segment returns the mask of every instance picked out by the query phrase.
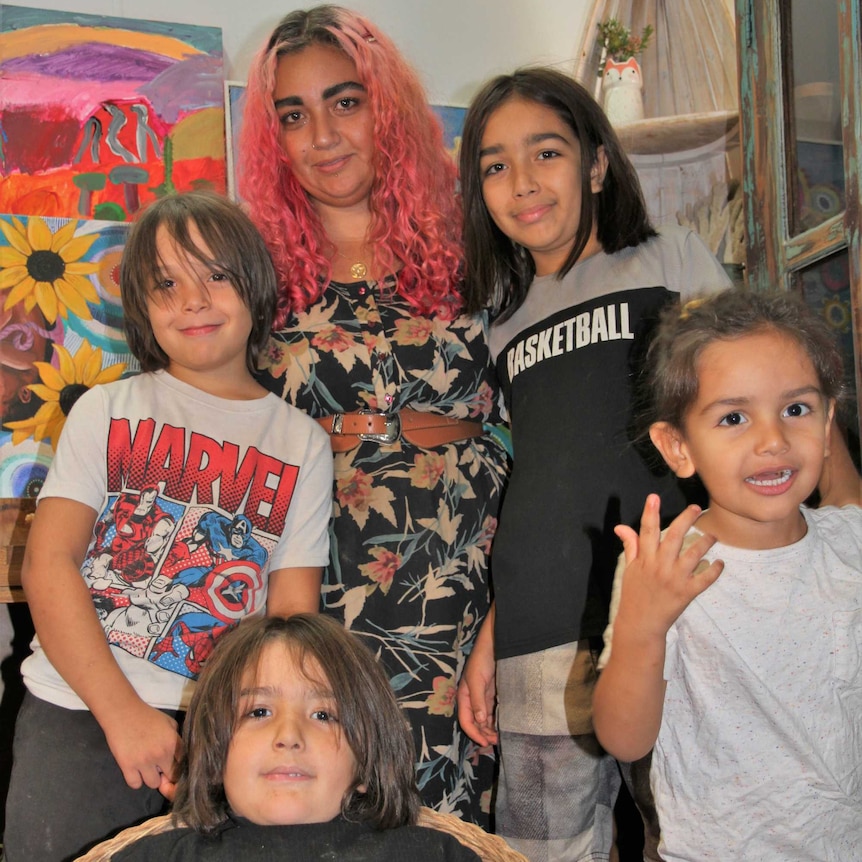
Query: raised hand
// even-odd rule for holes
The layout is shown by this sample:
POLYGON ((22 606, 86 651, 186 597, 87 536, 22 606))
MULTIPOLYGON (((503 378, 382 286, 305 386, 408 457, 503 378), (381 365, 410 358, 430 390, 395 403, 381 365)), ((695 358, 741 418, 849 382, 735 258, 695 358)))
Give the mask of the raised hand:
POLYGON ((702 558, 716 541, 713 536, 703 535, 686 542, 686 535, 702 513, 698 506, 689 506, 671 524, 662 539, 660 525, 660 501, 658 495, 652 494, 647 498, 642 515, 639 533, 621 524, 614 531, 623 542, 626 564, 618 621, 629 627, 633 626, 644 635, 659 635, 663 637, 688 604, 718 578, 723 568, 722 561, 705 562, 702 558))
POLYGON ((623 542, 626 564, 618 612, 614 620, 610 659, 600 675, 593 698, 593 721, 597 736, 604 747, 618 759, 629 762, 644 756, 654 745, 661 724, 665 687, 663 676, 666 636, 672 624, 694 598, 715 582, 724 567, 721 561, 708 563, 701 558, 717 540, 707 534, 688 540, 686 535, 701 514, 699 507, 691 505, 675 519, 662 537, 660 526, 660 502, 657 495, 650 495, 645 503, 639 532, 625 526, 616 527, 616 533, 623 542))

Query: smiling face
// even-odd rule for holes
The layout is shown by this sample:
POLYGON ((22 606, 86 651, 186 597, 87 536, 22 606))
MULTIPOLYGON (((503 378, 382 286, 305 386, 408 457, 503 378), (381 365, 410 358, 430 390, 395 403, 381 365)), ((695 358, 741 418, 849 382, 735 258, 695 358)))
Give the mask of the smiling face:
MULTIPOLYGON (((212 394, 231 397, 231 393, 254 384, 246 363, 246 350, 252 327, 251 315, 226 274, 189 255, 177 245, 164 227, 160 226, 155 237, 160 267, 159 283, 147 294, 147 313, 156 340, 169 359, 167 370, 175 377, 212 394)), ((204 257, 213 257, 194 222, 189 222, 189 237, 204 257)))
POLYGON ((717 536, 721 542, 737 547, 759 549, 782 547, 799 540, 805 533, 805 524, 798 507, 817 487, 828 445, 833 405, 824 398, 814 366, 806 352, 793 338, 772 329, 734 339, 712 341, 702 352, 697 362, 698 395, 686 413, 682 433, 661 422, 651 428, 651 437, 672 469, 682 478, 697 473, 709 492, 709 508, 698 522, 698 528, 717 536))
POLYGON ((357 762, 340 728, 337 705, 319 663, 309 657, 300 667, 293 651, 283 643, 270 643, 263 649, 257 668, 244 674, 239 709, 239 719, 228 749, 224 775, 224 788, 229 805, 235 813, 261 825, 287 825, 330 821, 340 813, 343 799, 356 782, 357 762))
POLYGON ((372 114, 366 91, 361 83, 354 63, 336 47, 314 44, 299 51, 282 56, 277 63, 274 101, 279 120, 279 142, 299 183, 317 207, 366 207, 374 180, 374 163, 375 145, 372 114))
MULTIPOLYGON (((581 147, 571 128, 549 107, 515 96, 497 108, 488 119, 481 141, 480 166, 483 199, 491 217, 499 229, 514 242, 524 246, 534 258, 537 276, 559 272, 573 246, 581 215, 582 189, 581 147)), ((600 192, 605 167, 602 148, 593 171, 591 192, 600 192)), ((594 225, 591 237, 581 256, 585 258, 601 250, 594 225)))

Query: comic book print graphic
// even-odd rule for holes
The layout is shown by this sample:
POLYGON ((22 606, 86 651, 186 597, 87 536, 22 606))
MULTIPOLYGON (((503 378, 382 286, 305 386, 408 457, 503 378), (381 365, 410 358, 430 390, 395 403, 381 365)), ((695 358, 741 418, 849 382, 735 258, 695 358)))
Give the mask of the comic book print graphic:
POLYGON ((112 494, 95 528, 95 540, 81 569, 110 644, 170 671, 196 679, 220 634, 249 614, 262 610, 266 599, 265 570, 276 540, 256 530, 247 515, 226 513, 213 507, 186 504, 164 496, 164 483, 112 494))

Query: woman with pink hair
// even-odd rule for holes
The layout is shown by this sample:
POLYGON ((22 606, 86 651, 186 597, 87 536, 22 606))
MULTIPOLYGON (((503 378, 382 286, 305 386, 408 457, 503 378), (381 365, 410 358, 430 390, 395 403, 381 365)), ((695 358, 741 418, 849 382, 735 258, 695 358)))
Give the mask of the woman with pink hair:
POLYGON ((491 749, 479 749, 457 727, 454 698, 457 681, 488 607, 488 555, 507 467, 506 451, 484 425, 499 422, 497 391, 489 377, 484 318, 461 314, 461 206, 456 194, 456 171, 418 78, 386 35, 356 13, 333 5, 291 13, 278 24, 252 65, 246 97, 241 148, 241 192, 270 249, 281 280, 280 313, 259 377, 266 386, 319 420, 331 436, 335 460, 335 496, 331 563, 324 576, 321 609, 363 637, 382 661, 414 731, 418 750, 417 777, 425 804, 483 823, 488 810, 493 763, 491 749))

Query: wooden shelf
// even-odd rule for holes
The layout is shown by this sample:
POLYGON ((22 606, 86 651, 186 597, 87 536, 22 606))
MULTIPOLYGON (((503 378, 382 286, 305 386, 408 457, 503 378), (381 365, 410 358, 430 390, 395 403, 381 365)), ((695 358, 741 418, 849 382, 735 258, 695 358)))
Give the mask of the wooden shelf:
POLYGON ((21 584, 21 568, 30 522, 35 511, 36 499, 0 498, 0 603, 26 601, 21 584))
POLYGON ((650 118, 615 127, 625 150, 631 154, 662 154, 696 149, 721 140, 735 131, 739 122, 739 111, 717 111, 684 115, 650 118))

